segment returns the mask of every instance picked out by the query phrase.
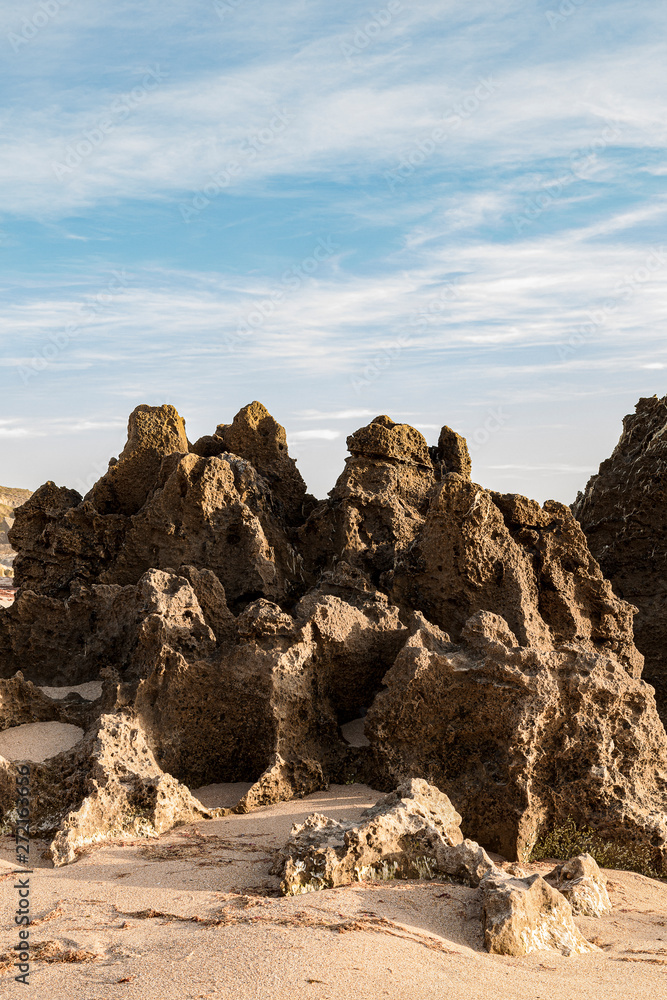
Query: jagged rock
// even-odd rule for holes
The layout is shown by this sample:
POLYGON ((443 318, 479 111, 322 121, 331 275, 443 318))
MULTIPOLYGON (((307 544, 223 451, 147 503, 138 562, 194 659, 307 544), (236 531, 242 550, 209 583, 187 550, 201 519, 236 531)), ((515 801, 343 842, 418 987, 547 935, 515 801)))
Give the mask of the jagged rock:
POLYGON ((315 499, 308 496, 306 486, 296 467, 295 461, 289 457, 285 429, 277 423, 262 404, 256 401, 239 410, 231 425, 219 425, 212 440, 221 442, 224 450, 246 459, 268 483, 273 495, 282 507, 282 513, 288 525, 296 525, 302 523, 305 517, 305 511, 315 499))
MULTIPOLYGON (((103 696, 80 716, 88 734, 103 714, 127 717, 145 733, 159 771, 191 786, 243 780, 253 786, 238 807, 244 810, 355 778, 386 792, 408 778, 429 779, 451 798, 463 819, 463 831, 512 858, 525 856, 538 836, 570 816, 617 840, 652 851, 657 865, 667 857, 667 738, 656 714, 651 689, 640 680, 642 659, 632 641, 632 607, 615 595, 589 551, 584 534, 566 506, 488 492, 470 481, 464 441, 446 427, 432 450, 419 431, 381 416, 349 437, 351 456, 330 497, 315 506, 286 450, 284 431, 260 404, 252 404, 191 448, 182 422, 172 407, 139 407, 131 417, 128 446, 86 498, 48 482, 18 509, 8 538, 16 547, 17 600, 0 614, 0 675, 10 679, 18 669, 35 684, 78 684, 103 679, 103 696), (348 744, 341 729, 352 721, 360 729, 355 746, 348 744)), ((53 782, 67 793, 44 804, 77 812, 90 791, 74 776, 71 755, 53 782)))
POLYGON ((328 784, 321 765, 317 760, 301 759, 286 761, 276 752, 269 766, 236 805, 234 811, 238 813, 248 813, 254 809, 281 801, 288 801, 294 798, 301 798, 313 792, 327 788, 328 784))
POLYGON ((579 494, 572 508, 586 535, 590 549, 618 595, 639 609, 634 621, 634 634, 637 647, 645 656, 644 679, 655 688, 657 705, 663 721, 667 723, 667 397, 640 398, 635 413, 624 417, 622 434, 610 458, 600 465, 599 473, 590 479, 583 494, 579 494))
POLYGON ((447 426, 442 426, 437 448, 435 450, 441 476, 450 473, 457 473, 465 479, 470 481, 472 465, 466 441, 463 437, 447 426))
POLYGON ((282 875, 281 890, 285 895, 294 895, 368 879, 429 878, 449 874, 475 887, 486 874, 497 870, 482 848, 470 841, 464 841, 459 825, 461 819, 446 795, 422 780, 411 780, 363 812, 359 823, 339 822, 316 813, 310 815, 303 824, 293 826, 288 844, 278 855, 272 869, 273 873, 282 875))
MULTIPOLYGON (((207 810, 171 775, 164 774, 157 764, 140 727, 132 717, 122 713, 101 715, 97 722, 73 748, 41 763, 31 763, 31 830, 33 834, 53 839, 50 850, 54 865, 68 864, 75 859, 79 850, 89 844, 124 835, 155 836, 178 823, 213 817, 215 811, 207 810)), ((17 765, 0 759, 0 802, 5 830, 11 823, 14 811, 17 765)))
POLYGON ((567 956, 598 951, 597 947, 586 940, 574 924, 571 907, 565 898, 537 873, 525 879, 509 877, 502 873, 491 873, 481 881, 483 923, 485 945, 488 951, 496 954, 520 956, 541 950, 555 951, 567 956))
POLYGON ((435 474, 425 439, 418 431, 404 424, 396 424, 383 415, 347 439, 351 455, 327 502, 317 506, 299 533, 299 540, 309 578, 315 581, 321 573, 332 570, 340 560, 367 577, 370 585, 386 587, 397 564, 413 543, 423 521, 422 505, 435 482, 435 474))
POLYGON ((563 823, 571 816, 594 827, 602 836, 633 849, 639 842, 651 847, 657 857, 667 857, 667 738, 656 712, 651 687, 629 675, 613 653, 595 654, 579 643, 558 649, 521 645, 501 616, 479 611, 463 628, 460 643, 452 643, 447 635, 416 613, 408 640, 384 678, 385 689, 378 694, 366 718, 366 731, 376 755, 396 782, 410 776, 423 776, 447 793, 462 814, 464 831, 508 858, 527 859, 539 833, 563 823))
POLYGON ((140 405, 131 413, 128 424, 128 440, 118 460, 113 462, 108 471, 95 485, 86 497, 101 514, 113 513, 131 515, 139 511, 146 501, 158 476, 163 459, 172 454, 186 454, 189 449, 184 422, 173 406, 165 405, 158 407, 140 405))
POLYGON ((204 808, 187 789, 170 775, 165 775, 157 765, 140 729, 123 717, 103 716, 88 756, 89 772, 86 795, 79 806, 63 817, 50 849, 52 860, 56 866, 72 862, 81 848, 101 840, 125 835, 156 836, 178 824, 211 817, 216 813, 204 808))
POLYGON ((593 858, 588 854, 582 854, 557 866, 545 877, 549 881, 553 881, 557 889, 568 900, 574 914, 592 917, 598 917, 610 912, 612 907, 606 887, 607 881, 593 858))
POLYGON ((247 807, 304 794, 327 786, 330 775, 339 772, 348 754, 339 726, 359 714, 359 707, 370 704, 381 681, 384 663, 400 649, 405 631, 397 612, 381 595, 360 596, 355 606, 337 597, 316 592, 298 604, 291 617, 265 598, 251 604, 235 621, 234 633, 214 651, 200 642, 197 652, 173 644, 157 621, 150 633, 151 647, 141 651, 142 678, 137 685, 134 667, 118 690, 118 704, 131 706, 154 741, 159 765, 193 786, 223 781, 251 781, 256 783, 246 797, 247 807))
POLYGON ((453 473, 434 489, 422 528, 394 571, 391 597, 396 603, 420 610, 432 622, 458 640, 465 624, 478 610, 501 614, 521 645, 544 649, 572 643, 593 652, 613 651, 635 677, 640 675, 642 660, 632 642, 632 608, 616 597, 589 552, 584 535, 568 508, 551 500, 541 505, 522 497, 489 492, 453 473))

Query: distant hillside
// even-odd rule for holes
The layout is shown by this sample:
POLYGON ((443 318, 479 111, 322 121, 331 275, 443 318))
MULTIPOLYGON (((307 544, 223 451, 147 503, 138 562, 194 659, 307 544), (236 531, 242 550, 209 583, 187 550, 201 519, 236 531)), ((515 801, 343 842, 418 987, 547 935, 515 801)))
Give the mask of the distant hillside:
POLYGON ((10 508, 11 510, 23 504, 33 493, 29 490, 17 488, 12 488, 0 486, 0 516, 8 512, 2 508, 10 508))
POLYGON ((0 577, 11 576, 11 568, 15 553, 8 540, 7 533, 14 522, 15 508, 20 506, 32 495, 31 491, 25 489, 4 487, 0 486, 0 577))

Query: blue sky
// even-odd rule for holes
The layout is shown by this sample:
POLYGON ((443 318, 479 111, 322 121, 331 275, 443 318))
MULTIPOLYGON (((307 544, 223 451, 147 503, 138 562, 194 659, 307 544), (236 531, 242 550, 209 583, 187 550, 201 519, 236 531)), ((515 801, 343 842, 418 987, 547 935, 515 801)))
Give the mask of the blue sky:
POLYGON ((433 444, 444 422, 469 437, 476 480, 493 489, 570 502, 611 450, 638 397, 667 392, 667 307, 665 4, 592 0, 387 3, 249 0, 94 2, 85 0, 18 1, 0 9, 3 92, 0 135, 0 338, 0 483, 34 488, 47 479, 85 491, 124 444, 127 415, 137 403, 173 403, 185 418, 191 440, 212 430, 252 399, 260 399, 287 429, 291 448, 312 491, 324 496, 342 467, 346 435, 380 412, 416 425, 433 444))

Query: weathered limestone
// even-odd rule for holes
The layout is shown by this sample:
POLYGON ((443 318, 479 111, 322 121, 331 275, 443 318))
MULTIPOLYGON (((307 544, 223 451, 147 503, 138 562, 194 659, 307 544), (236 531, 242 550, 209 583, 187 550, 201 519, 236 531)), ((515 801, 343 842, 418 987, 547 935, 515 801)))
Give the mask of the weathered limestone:
POLYGON ((635 414, 624 417, 622 434, 610 458, 600 465, 599 473, 591 478, 583 494, 579 494, 572 508, 585 533, 591 551, 617 594, 638 609, 634 622, 635 643, 645 658, 644 679, 655 688, 657 705, 663 721, 667 723, 667 397, 655 397, 639 399, 635 414))
MULTIPOLYGON (((82 726, 87 734, 56 771, 42 811, 54 831, 71 812, 75 839, 94 836, 79 812, 92 793, 84 778, 102 716, 122 720, 142 735, 153 756, 150 787, 244 781, 252 785, 239 811, 324 788, 331 781, 362 780, 385 792, 411 779, 427 779, 454 802, 465 834, 510 858, 526 858, 537 838, 571 816, 604 836, 651 853, 657 867, 667 860, 667 740, 632 637, 633 607, 616 596, 588 549, 585 535, 567 507, 489 492, 471 481, 466 442, 447 427, 432 449, 417 430, 382 415, 349 437, 350 459, 329 498, 315 505, 287 452, 285 431, 255 402, 191 447, 182 420, 172 407, 139 407, 130 417, 128 445, 87 497, 47 482, 18 509, 8 537, 16 548, 17 600, 0 614, 0 677, 49 686, 103 681, 103 696, 94 703, 65 699, 63 705, 17 690, 3 724, 27 715, 82 726), (352 746, 342 732, 353 721, 358 733, 352 746)), ((85 816, 114 815, 111 795, 127 815, 127 788, 108 778, 85 816)), ((154 827, 190 808, 175 786, 146 814, 154 827)), ((123 725, 104 741, 125 740, 123 725)))
POLYGON ((606 879, 593 858, 588 854, 583 854, 567 861, 553 869, 546 877, 570 903, 573 913, 584 916, 598 917, 610 912, 612 908, 606 886, 606 879))
MULTIPOLYGON (((175 778, 159 769, 140 727, 129 713, 103 714, 73 748, 43 762, 31 764, 30 776, 31 798, 31 833, 52 838, 51 855, 55 866, 75 861, 80 848, 119 836, 155 836, 181 822, 191 822, 198 818, 209 818, 215 813, 206 809, 175 778)), ((3 817, 2 828, 9 829, 15 819, 16 780, 18 762, 10 763, 0 757, 0 802, 3 817)))
POLYGON ((664 857, 667 850, 667 817, 664 806, 667 789, 667 738, 656 714, 652 688, 631 676, 613 653, 595 655, 580 644, 538 648, 520 644, 501 616, 481 611, 467 622, 457 643, 416 613, 410 633, 366 719, 366 732, 377 755, 396 782, 410 776, 423 776, 447 793, 462 814, 464 832, 509 858, 527 859, 540 832, 564 823, 570 816, 595 828, 602 836, 632 847, 639 841, 653 846, 664 857))
POLYGON ((485 946, 490 953, 519 956, 542 950, 558 951, 566 957, 600 950, 585 939, 574 923, 570 905, 564 897, 538 874, 522 879, 491 873, 481 881, 484 934, 485 946))
POLYGON ((303 824, 294 826, 288 844, 279 854, 272 871, 283 876, 280 888, 285 895, 293 895, 369 879, 426 878, 449 875, 476 887, 487 873, 497 870, 482 848, 470 841, 464 840, 460 830, 460 817, 447 797, 423 780, 411 780, 364 812, 359 823, 339 822, 316 813, 309 816, 303 824))

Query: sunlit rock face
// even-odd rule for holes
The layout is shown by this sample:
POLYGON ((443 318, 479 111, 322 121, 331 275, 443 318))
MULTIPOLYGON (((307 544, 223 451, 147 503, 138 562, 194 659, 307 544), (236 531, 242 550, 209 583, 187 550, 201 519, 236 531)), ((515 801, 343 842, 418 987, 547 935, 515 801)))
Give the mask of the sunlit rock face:
MULTIPOLYGON (((309 495, 287 447, 285 430, 256 401, 192 445, 174 407, 138 407, 130 417, 127 446, 87 496, 47 482, 18 509, 9 537, 16 550, 17 599, 0 614, 0 676, 4 677, 2 728, 49 720, 84 728, 85 736, 57 762, 62 779, 47 760, 42 780, 68 783, 60 802, 48 795, 41 829, 59 837, 56 855, 67 860, 91 832, 82 817, 114 815, 122 828, 154 830, 197 811, 183 788, 240 782, 251 786, 237 806, 241 811, 357 778, 387 792, 412 779, 426 779, 447 796, 462 818, 462 835, 514 858, 526 856, 538 836, 570 816, 629 844, 647 845, 662 864, 667 840, 667 740, 632 637, 633 608, 614 592, 589 550, 584 533, 567 506, 488 491, 473 481, 466 442, 447 426, 432 447, 416 429, 381 415, 348 438, 350 456, 330 496, 319 502, 309 495), (91 702, 74 692, 56 700, 36 687, 82 686, 102 680, 102 695, 91 702), (114 739, 132 747, 132 781, 126 786, 118 777, 114 739), (105 792, 85 808, 92 777, 103 768, 105 792)), ((3 808, 16 762, 6 762, 3 808)))

